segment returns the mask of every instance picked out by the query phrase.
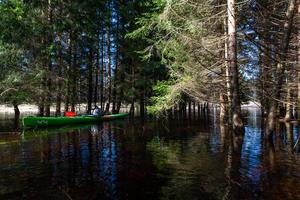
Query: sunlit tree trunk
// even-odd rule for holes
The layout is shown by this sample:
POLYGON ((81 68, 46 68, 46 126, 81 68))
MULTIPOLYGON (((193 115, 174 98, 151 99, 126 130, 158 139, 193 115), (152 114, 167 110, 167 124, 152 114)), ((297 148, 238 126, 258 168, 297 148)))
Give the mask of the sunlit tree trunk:
POLYGON ((100 99, 101 109, 104 110, 104 68, 105 70, 104 61, 104 32, 102 32, 101 43, 101 51, 100 49, 101 55, 101 62, 100 79, 100 99))
POLYGON ((275 126, 276 120, 278 117, 278 102, 281 98, 281 90, 283 86, 284 78, 284 73, 286 68, 285 63, 289 46, 290 38, 293 22, 294 15, 296 6, 296 0, 290 0, 286 15, 287 20, 284 24, 284 28, 283 37, 281 44, 280 55, 280 60, 277 64, 275 78, 275 82, 273 90, 274 96, 274 98, 272 99, 270 108, 268 116, 267 131, 268 137, 270 138, 273 134, 275 130, 275 126))
POLYGON ((239 132, 243 131, 243 122, 241 118, 241 108, 239 92, 239 73, 237 63, 237 41, 236 26, 235 5, 235 0, 229 0, 227 1, 228 11, 228 61, 228 66, 230 70, 230 74, 231 78, 230 83, 232 94, 232 103, 231 107, 232 113, 232 119, 233 127, 234 131, 238 131, 239 132))
POLYGON ((119 37, 119 24, 120 22, 119 13, 116 18, 117 22, 116 33, 116 52, 115 66, 114 77, 113 89, 112 96, 112 111, 113 113, 117 113, 117 108, 116 110, 117 104, 117 86, 118 82, 119 64, 119 53, 120 49, 119 42, 120 42, 119 37))
POLYGON ((111 40, 110 27, 109 25, 107 32, 107 58, 108 62, 107 67, 108 72, 107 73, 107 81, 108 87, 107 102, 105 110, 107 112, 109 112, 111 101, 112 84, 111 75, 111 40))
POLYGON ((227 115, 228 123, 232 124, 232 114, 231 110, 232 100, 231 88, 230 71, 228 63, 228 47, 227 30, 228 26, 227 25, 226 19, 224 19, 224 27, 225 31, 224 32, 225 36, 224 49, 225 69, 225 76, 226 88, 227 102, 225 102, 225 97, 219 97, 223 99, 219 99, 221 100, 228 104, 227 105, 223 105, 222 112, 222 113, 219 114, 222 115, 223 121, 225 117, 224 114, 225 114, 224 112, 227 112, 227 115), (227 110, 224 110, 225 109, 227 110))
POLYGON ((286 113, 284 119, 287 122, 291 120, 292 116, 292 110, 291 95, 291 84, 287 83, 287 87, 286 102, 286 113))
POLYGON ((226 105, 225 96, 221 91, 220 98, 220 123, 224 125, 226 122, 226 105))

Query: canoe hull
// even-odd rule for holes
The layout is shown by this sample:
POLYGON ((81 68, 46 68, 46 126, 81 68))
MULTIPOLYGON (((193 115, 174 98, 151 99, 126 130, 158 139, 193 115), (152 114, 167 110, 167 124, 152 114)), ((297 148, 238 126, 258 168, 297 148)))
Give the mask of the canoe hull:
POLYGON ((125 114, 118 114, 106 115, 98 117, 90 116, 85 116, 65 117, 25 117, 23 118, 22 123, 24 127, 41 127, 56 126, 60 126, 73 124, 92 123, 104 121, 107 121, 119 119, 123 119, 129 115, 128 113, 123 113, 125 114))

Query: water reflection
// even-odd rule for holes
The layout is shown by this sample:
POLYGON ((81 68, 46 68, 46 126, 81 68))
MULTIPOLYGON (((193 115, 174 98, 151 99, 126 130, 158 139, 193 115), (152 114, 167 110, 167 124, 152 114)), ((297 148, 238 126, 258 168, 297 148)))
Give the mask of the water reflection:
POLYGON ((210 119, 193 117, 196 120, 173 120, 162 123, 150 121, 115 122, 75 127, 64 127, 57 129, 46 129, 27 131, 20 135, 0 135, 0 199, 149 199, 300 199, 300 170, 298 136, 298 126, 294 124, 281 124, 279 136, 272 145, 264 139, 260 123, 259 114, 255 111, 247 113, 245 136, 236 136, 231 134, 227 126, 218 124, 217 112, 213 110, 210 114, 210 119))

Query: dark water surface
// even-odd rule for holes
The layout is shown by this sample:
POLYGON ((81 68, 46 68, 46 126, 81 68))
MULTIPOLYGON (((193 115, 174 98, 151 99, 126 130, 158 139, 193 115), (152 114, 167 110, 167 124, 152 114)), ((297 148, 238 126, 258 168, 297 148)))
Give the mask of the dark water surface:
MULTIPOLYGON (((167 199, 181 199, 185 200, 202 199, 300 199, 300 163, 298 147, 293 148, 298 138, 298 127, 294 125, 279 125, 280 131, 272 145, 264 139, 256 113, 250 113, 246 119, 247 123, 245 137, 234 137, 227 132, 225 127, 218 125, 216 117, 212 115, 209 120, 175 120, 165 123, 150 121, 142 123, 137 120, 133 122, 127 120, 83 126, 25 131, 21 135, 13 134, 0 134, 0 199, 43 199, 76 199, 80 200, 107 199, 140 199, 144 200, 167 199)), ((0 123, 0 132, 13 130, 13 121, 8 119, 2 119, 0 123)))

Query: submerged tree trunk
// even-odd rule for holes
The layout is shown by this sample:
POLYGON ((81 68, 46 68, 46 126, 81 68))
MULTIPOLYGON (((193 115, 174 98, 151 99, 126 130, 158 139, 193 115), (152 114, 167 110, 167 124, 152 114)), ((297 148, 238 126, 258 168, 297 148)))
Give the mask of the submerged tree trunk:
POLYGON ((220 124, 224 125, 226 122, 226 105, 225 96, 221 91, 220 98, 220 124))
POLYGON ((235 5, 235 0, 227 0, 228 5, 228 66, 230 70, 230 75, 231 77, 230 84, 232 96, 232 106, 231 104, 232 116, 233 130, 236 132, 243 132, 244 130, 244 126, 243 122, 241 118, 241 109, 239 91, 239 73, 237 63, 237 43, 236 26, 235 5))
POLYGON ((287 88, 286 103, 286 111, 284 119, 286 122, 290 121, 292 117, 292 111, 291 96, 291 86, 288 82, 287 85, 288 83, 287 88))

